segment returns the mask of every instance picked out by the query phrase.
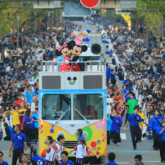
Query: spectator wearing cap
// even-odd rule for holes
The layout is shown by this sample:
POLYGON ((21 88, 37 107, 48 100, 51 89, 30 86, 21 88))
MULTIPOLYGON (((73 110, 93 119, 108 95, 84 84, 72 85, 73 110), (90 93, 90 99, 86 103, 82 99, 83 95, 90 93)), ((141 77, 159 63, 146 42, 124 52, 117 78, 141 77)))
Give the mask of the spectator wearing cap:
POLYGON ((3 158, 4 155, 2 151, 0 151, 0 165, 9 165, 8 162, 4 161, 3 158))

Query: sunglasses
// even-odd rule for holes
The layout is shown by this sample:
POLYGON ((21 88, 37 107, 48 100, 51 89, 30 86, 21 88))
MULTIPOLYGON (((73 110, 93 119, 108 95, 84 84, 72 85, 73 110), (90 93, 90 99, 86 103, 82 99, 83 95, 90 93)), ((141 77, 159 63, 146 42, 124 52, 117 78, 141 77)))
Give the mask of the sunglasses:
POLYGON ((0 155, 1 158, 3 156, 1 155, 0 155))

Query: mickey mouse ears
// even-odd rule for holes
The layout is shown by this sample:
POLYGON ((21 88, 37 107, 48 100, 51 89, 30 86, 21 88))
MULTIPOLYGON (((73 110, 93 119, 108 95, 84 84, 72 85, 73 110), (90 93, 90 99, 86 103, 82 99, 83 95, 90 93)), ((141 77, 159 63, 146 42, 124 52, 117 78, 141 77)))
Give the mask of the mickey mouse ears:
POLYGON ((94 44, 91 46, 91 50, 93 54, 97 54, 101 53, 101 46, 98 44, 94 44))

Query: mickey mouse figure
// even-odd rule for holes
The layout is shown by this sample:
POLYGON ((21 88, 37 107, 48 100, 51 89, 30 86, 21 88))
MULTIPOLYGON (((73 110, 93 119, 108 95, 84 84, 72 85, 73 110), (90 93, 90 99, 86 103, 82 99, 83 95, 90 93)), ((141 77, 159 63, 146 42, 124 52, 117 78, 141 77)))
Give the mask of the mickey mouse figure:
MULTIPOLYGON (((80 46, 81 45, 76 45, 74 42, 74 46, 72 45, 73 46, 72 50, 72 54, 71 56, 73 55, 72 61, 76 62, 75 63, 73 66, 73 70, 76 71, 84 71, 85 69, 85 63, 79 63, 79 58, 82 53, 82 52, 86 52, 88 48, 86 45, 80 46)), ((101 46, 98 44, 96 43, 92 45, 89 51, 91 50, 91 54, 92 53, 95 55, 99 55, 101 52, 101 46)), ((87 56, 82 60, 85 61, 90 61, 89 57, 87 56)), ((72 43, 73 45, 73 42, 72 43)))
POLYGON ((62 62, 61 64, 59 63, 57 65, 57 69, 61 72, 68 72, 72 71, 72 68, 70 64, 69 63, 71 60, 70 55, 72 51, 70 50, 71 48, 71 43, 72 41, 66 44, 65 42, 62 46, 58 47, 57 46, 56 54, 58 57, 57 62, 62 62))
POLYGON ((73 64, 73 70, 76 71, 82 71, 81 67, 82 63, 79 63, 79 57, 81 56, 82 52, 86 52, 87 50, 87 46, 86 45, 80 46, 81 45, 76 45, 76 44, 73 40, 71 44, 72 45, 72 49, 71 53, 72 51, 71 59, 72 57, 72 62, 76 62, 73 64))

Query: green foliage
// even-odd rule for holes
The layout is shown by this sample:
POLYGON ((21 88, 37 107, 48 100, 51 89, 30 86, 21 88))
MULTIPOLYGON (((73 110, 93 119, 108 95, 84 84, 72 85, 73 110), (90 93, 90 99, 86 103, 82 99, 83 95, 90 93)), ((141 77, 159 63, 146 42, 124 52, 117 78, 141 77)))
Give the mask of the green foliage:
POLYGON ((137 6, 136 10, 156 10, 154 11, 138 11, 136 14, 135 12, 131 14, 132 20, 132 22, 135 22, 136 19, 138 19, 142 22, 145 22, 146 26, 146 28, 152 28, 155 34, 161 36, 162 34, 162 33, 159 28, 161 24, 162 26, 163 19, 163 15, 165 15, 165 3, 164 1, 160 1, 156 0, 155 1, 147 0, 137 0, 137 6))
POLYGON ((0 26, 0 35, 3 36, 4 36, 6 32, 7 34, 10 30, 11 24, 12 26, 12 21, 9 21, 9 14, 8 16, 9 10, 9 4, 12 2, 0 2, 0 23, 1 21, 0 26))
POLYGON ((0 13, 0 23, 1 21, 0 26, 0 35, 2 36, 6 35, 4 34, 9 32, 12 25, 12 21, 8 21, 8 10, 2 10, 0 13))
POLYGON ((14 2, 6 1, 8 2, 3 1, 5 2, 0 2, 0 22, 1 20, 0 29, 0 35, 4 37, 5 33, 9 33, 10 31, 10 29, 18 29, 18 25, 17 16, 21 17, 20 18, 19 23, 19 29, 20 31, 22 27, 28 27, 26 28, 33 27, 34 27, 34 23, 35 24, 37 28, 38 21, 38 18, 40 18, 42 23, 42 21, 47 15, 48 11, 52 13, 50 18, 54 19, 55 21, 58 17, 60 13, 61 14, 63 9, 56 9, 52 11, 56 12, 54 13, 51 12, 52 10, 38 9, 33 9, 33 2, 14 2), (36 21, 35 18, 34 13, 36 13, 36 21), (10 8, 10 6, 14 7, 15 8, 10 8), (21 7, 23 8, 20 8, 21 7))

